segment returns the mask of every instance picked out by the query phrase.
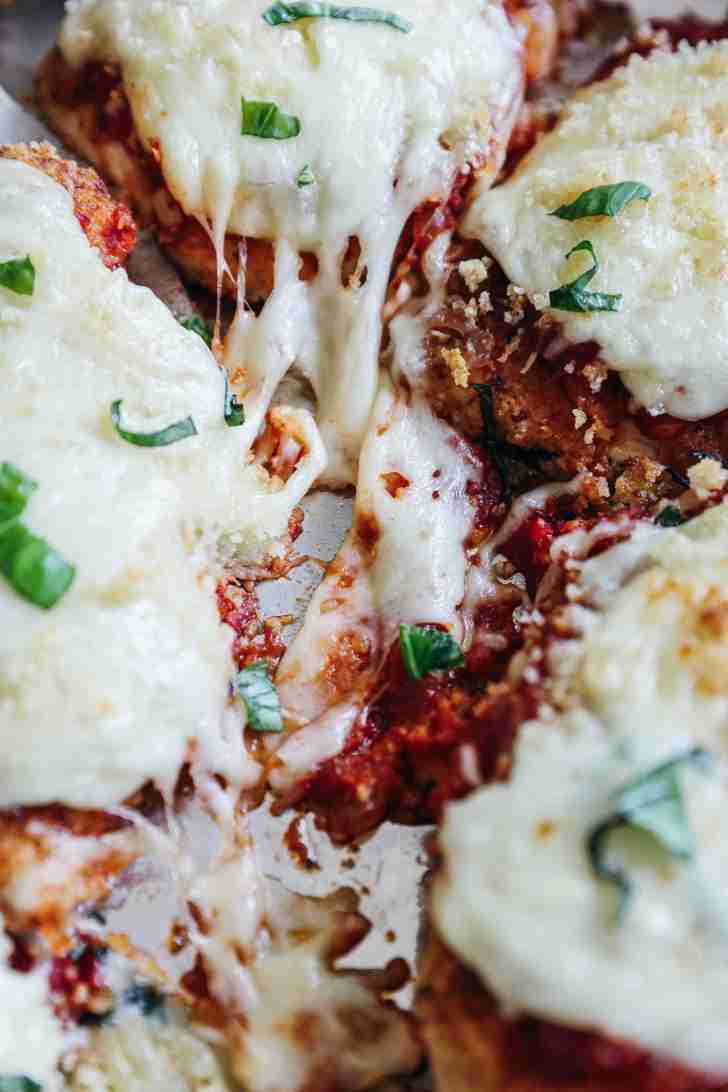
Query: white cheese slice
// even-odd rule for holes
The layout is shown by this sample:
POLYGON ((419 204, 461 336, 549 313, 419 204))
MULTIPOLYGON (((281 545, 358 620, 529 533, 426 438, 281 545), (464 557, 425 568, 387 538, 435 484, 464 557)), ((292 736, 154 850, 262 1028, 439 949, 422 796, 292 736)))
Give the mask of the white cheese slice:
POLYGON ((446 199, 457 174, 478 157, 486 158, 491 179, 501 162, 522 90, 522 46, 501 5, 495 0, 396 0, 396 13, 413 25, 409 34, 381 25, 318 17, 273 28, 262 18, 269 0, 154 0, 83 0, 71 4, 59 41, 65 56, 75 66, 92 59, 118 61, 137 130, 146 149, 158 146, 165 182, 184 210, 209 227, 220 256, 225 232, 288 241, 297 252, 313 251, 320 262, 317 277, 308 287, 296 362, 311 380, 319 401, 319 422, 330 453, 328 478, 340 482, 354 482, 359 448, 376 390, 382 307, 395 246, 409 215, 424 199, 446 199), (241 135, 241 99, 271 102, 300 120, 300 136, 276 140, 241 135), (352 236, 361 246, 358 274, 349 286, 342 285, 341 264, 352 236), (314 183, 301 188, 296 181, 307 165, 314 183))
POLYGON ((534 298, 574 279, 592 264, 583 252, 566 261, 565 256, 580 240, 591 240, 601 267, 588 290, 623 294, 621 312, 585 313, 550 310, 572 342, 595 339, 608 365, 619 372, 630 391, 648 410, 694 421, 728 408, 728 228, 724 211, 728 197, 728 144, 725 139, 728 114, 728 42, 692 47, 682 44, 676 53, 658 52, 646 60, 636 56, 609 78, 575 95, 553 132, 544 137, 505 184, 479 196, 466 221, 466 232, 481 239, 511 279, 534 298), (591 217, 570 222, 548 214, 589 188, 626 180, 643 182, 653 191, 649 201, 634 200, 615 217, 591 217))
POLYGON ((613 549, 593 559, 586 586, 589 599, 601 564, 613 593, 601 611, 581 605, 582 640, 558 645, 551 656, 567 695, 560 710, 522 727, 510 782, 480 789, 448 810, 441 836, 445 866, 434 891, 433 916, 446 942, 481 975, 507 1015, 525 1011, 565 1025, 595 1028, 711 1073, 728 1074, 728 953, 726 877, 728 842, 725 831, 728 693, 728 508, 722 504, 681 528, 643 537, 641 561, 622 553, 626 581, 614 592, 613 549), (693 746, 704 746, 713 756, 713 771, 703 773, 686 765, 678 772, 695 848, 692 860, 677 860, 643 835, 613 834, 609 853, 634 883, 634 893, 621 924, 614 921, 614 890, 594 876, 585 845, 591 830, 614 811, 614 795, 625 784, 693 746))
POLYGON ((284 531, 289 512, 324 464, 304 457, 304 469, 277 491, 247 454, 258 424, 228 429, 223 418, 224 376, 200 338, 184 330, 150 291, 131 285, 123 271, 109 272, 83 237, 66 191, 35 169, 13 160, 0 161, 0 259, 30 255, 36 271, 34 295, 22 297, 0 287, 0 459, 13 463, 39 483, 22 519, 78 569, 71 590, 48 612, 21 598, 3 577, 0 583, 0 807, 59 800, 82 807, 114 806, 149 778, 168 788, 192 744, 204 763, 236 779, 246 762, 239 732, 225 715, 231 670, 230 632, 218 622, 214 596, 216 546, 222 540, 227 556, 284 531), (123 422, 131 430, 152 431, 192 415, 199 434, 164 448, 141 448, 123 441, 111 427, 110 404, 121 398, 123 422))
POLYGON ((52 1012, 48 994, 47 966, 38 968, 28 973, 16 972, 7 963, 12 952, 11 945, 3 929, 4 923, 0 914, 0 1077, 23 1076, 30 1078, 49 1092, 60 1087, 60 1077, 56 1069, 64 1047, 64 1039, 60 1024, 52 1012))

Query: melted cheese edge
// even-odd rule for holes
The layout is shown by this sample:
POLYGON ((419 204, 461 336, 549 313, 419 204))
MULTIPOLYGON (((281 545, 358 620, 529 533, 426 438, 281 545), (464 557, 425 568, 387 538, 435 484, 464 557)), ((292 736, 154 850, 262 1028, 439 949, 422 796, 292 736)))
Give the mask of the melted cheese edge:
POLYGON ((676 53, 655 52, 648 60, 635 56, 606 81, 599 82, 569 100, 557 128, 541 140, 506 184, 479 195, 466 221, 466 232, 479 238, 500 263, 510 279, 545 308, 550 290, 575 278, 591 265, 584 253, 565 261, 565 256, 581 239, 591 240, 601 267, 589 290, 623 294, 620 313, 577 313, 548 309, 571 341, 597 340, 608 366, 620 372, 628 389, 648 410, 694 421, 728 408, 728 228, 724 212, 728 196, 728 42, 689 48, 684 42, 676 53), (653 192, 649 201, 633 200, 616 218, 594 217, 568 222, 548 214, 591 187, 625 180, 643 181, 653 192))
POLYGON ((426 393, 426 337, 430 322, 441 306, 449 267, 446 258, 450 236, 442 234, 427 251, 424 266, 430 288, 427 297, 404 307, 390 323, 390 346, 360 460, 352 531, 312 599, 304 624, 279 665, 277 682, 288 726, 295 731, 278 748, 269 781, 280 792, 341 750, 358 715, 366 705, 383 662, 398 635, 400 623, 445 625, 460 642, 466 627, 461 614, 468 563, 465 544, 477 514, 468 487, 479 483, 483 470, 457 432, 432 411, 426 393), (357 529, 362 525, 372 530, 372 543, 364 543, 357 529))
MULTIPOLYGON (((22 520, 78 568, 71 590, 48 612, 19 597, 4 578, 0 588, 0 808, 58 800, 85 808, 116 805, 149 778, 168 788, 193 743, 201 760, 233 781, 249 771, 240 735, 241 719, 225 715, 231 666, 230 633, 218 620, 214 595, 218 548, 230 558, 257 549, 285 530, 289 512, 319 471, 323 460, 310 456, 281 490, 248 458, 257 425, 228 429, 223 418, 224 381, 220 369, 200 338, 184 330, 150 291, 131 285, 123 271, 109 272, 83 236, 65 190, 24 163, 0 161, 0 259, 30 254, 36 271, 35 292, 26 298, 0 288, 0 372, 3 394, 0 410, 0 454, 39 482, 22 520), (199 435, 161 449, 140 448, 124 442, 112 429, 109 407, 116 398, 122 398, 125 427, 150 432, 192 414, 199 435)), ((297 420, 302 432, 316 427, 301 410, 297 420)))
POLYGON ((293 362, 310 378, 319 402, 318 420, 329 453, 328 480, 339 484, 355 481, 358 454, 377 387, 377 361, 382 329, 381 315, 394 249, 409 215, 424 199, 446 200, 458 171, 469 170, 473 161, 486 159, 489 179, 499 168, 522 93, 522 46, 501 5, 493 0, 462 0, 445 5, 436 0, 398 0, 395 11, 414 25, 410 34, 387 27, 322 18, 273 29, 261 18, 269 0, 155 0, 79 0, 70 4, 59 45, 73 66, 96 59, 118 61, 138 134, 147 149, 158 146, 165 182, 184 210, 209 228, 220 260, 225 233, 289 241, 295 252, 313 251, 320 267, 314 282, 302 288, 304 324, 293 362), (301 121, 298 137, 279 141, 241 135, 241 99, 271 101, 301 121), (359 239, 362 252, 351 284, 343 286, 341 264, 352 236, 359 239), (295 182, 307 164, 315 183, 301 189, 295 182))
POLYGON ((48 995, 47 967, 41 967, 27 974, 15 971, 7 964, 12 952, 12 946, 4 931, 4 921, 0 914, 0 1076, 27 1076, 50 1092, 60 1087, 60 1080, 56 1068, 64 1047, 64 1037, 59 1023, 53 1014, 48 995))
POLYGON ((557 645, 551 656, 562 693, 559 706, 521 728, 511 781, 481 789, 448 809, 441 836, 445 867, 434 889, 433 916, 445 941, 481 975, 507 1015, 525 1011, 567 1025, 595 1028, 708 1072, 728 1073, 728 901, 725 884, 728 850, 724 821, 728 709, 728 508, 722 504, 680 528, 642 536, 639 556, 620 545, 583 564, 582 603, 572 610, 580 622, 581 638, 557 645), (715 764, 711 774, 684 767, 678 775, 697 852, 689 862, 671 858, 648 839, 630 834, 613 835, 609 849, 634 881, 634 896, 621 926, 614 923, 614 890, 595 879, 585 848, 589 832, 613 811, 613 794, 632 779, 696 744, 709 749, 715 764), (604 571, 607 593, 597 610, 599 573, 604 571), (615 589, 615 574, 621 566, 622 584, 615 589))

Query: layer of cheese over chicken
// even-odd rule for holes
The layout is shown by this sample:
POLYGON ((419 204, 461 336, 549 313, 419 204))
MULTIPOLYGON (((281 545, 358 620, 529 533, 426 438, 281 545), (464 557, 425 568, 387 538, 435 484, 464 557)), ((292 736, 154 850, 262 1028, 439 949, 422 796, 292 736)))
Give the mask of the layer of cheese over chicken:
POLYGON ((596 340, 608 365, 619 372, 636 399, 653 413, 665 412, 692 421, 728 408, 728 229, 724 212, 728 195, 728 42, 691 47, 683 43, 676 53, 658 52, 645 59, 636 55, 606 81, 598 82, 570 99, 556 128, 541 140, 505 184, 479 196, 466 223, 466 232, 480 238, 514 283, 561 323, 569 341, 596 340), (600 266, 587 291, 622 295, 621 310, 576 312, 549 307, 549 291, 576 279, 593 264, 584 251, 565 259, 568 252, 581 240, 590 240, 600 266), (652 192, 648 200, 634 199, 616 216, 592 216, 569 221, 550 214, 588 189, 625 181, 641 182, 652 192))

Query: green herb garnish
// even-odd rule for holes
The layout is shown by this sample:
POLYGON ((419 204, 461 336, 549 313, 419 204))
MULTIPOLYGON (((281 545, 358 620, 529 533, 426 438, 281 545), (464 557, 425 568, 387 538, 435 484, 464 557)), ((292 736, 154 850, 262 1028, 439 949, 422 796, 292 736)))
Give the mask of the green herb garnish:
POLYGON ((255 101, 249 101, 242 97, 241 103, 242 109, 242 117, 241 134, 267 139, 282 140, 290 139, 298 136, 301 130, 300 120, 296 116, 283 113, 275 103, 255 101))
POLYGON ((228 376, 224 371, 224 381, 225 385, 224 398, 224 415, 225 423, 230 427, 238 427, 244 424, 245 420, 245 413, 243 404, 239 402, 235 394, 231 391, 228 376))
POLYGON ((77 570, 43 539, 33 534, 17 519, 4 525, 0 531, 0 570, 17 593, 37 606, 48 609, 54 606, 69 588, 77 570))
POLYGON ((684 518, 678 508, 674 506, 668 505, 657 515, 654 522, 658 525, 666 528, 679 526, 684 522, 684 518))
POLYGON ((508 463, 508 459, 518 462, 531 469, 539 469, 543 461, 553 458, 553 454, 541 448, 522 448, 498 437, 493 404, 493 393, 491 384, 476 384, 472 385, 478 394, 483 425, 483 434, 480 440, 492 459, 501 482, 501 501, 509 508, 512 501, 512 487, 508 463))
POLYGON ((184 439, 197 435, 197 429, 191 416, 172 424, 161 430, 149 433, 135 432, 124 429, 121 425, 121 410, 122 400, 118 399, 112 403, 110 409, 112 423, 117 434, 127 442, 137 446, 148 447, 159 447, 168 446, 184 439))
POLYGON ((579 251, 587 251, 593 259, 592 267, 573 281, 560 286, 549 293, 549 303, 552 308, 577 312, 607 311, 614 312, 621 310, 622 302, 622 295, 586 291, 586 287, 599 270, 599 264, 591 242, 583 239, 565 255, 566 260, 579 251))
POLYGON ((354 6, 343 6, 319 2, 302 2, 284 3, 280 2, 274 4, 264 12, 263 18, 271 27, 287 24, 306 18, 324 17, 354 22, 377 23, 387 25, 404 33, 410 32, 414 27, 409 21, 393 13, 378 8, 354 6))
POLYGON ((212 325, 200 316, 195 315, 179 319, 180 324, 186 329, 197 334, 210 348, 212 344, 213 330, 212 325))
POLYGON ((465 661, 461 648, 449 634, 441 630, 420 626, 410 626, 403 624, 400 627, 400 650, 405 667, 411 679, 418 680, 434 671, 465 666, 465 661))
POLYGON ((41 1092, 41 1085, 26 1076, 6 1076, 0 1076, 0 1092, 41 1092))
POLYGON ((607 859, 607 841, 616 829, 629 828, 647 833, 672 856, 681 859, 690 859, 694 852, 694 839, 688 823, 678 776, 679 766, 688 763, 705 770, 710 764, 710 753, 698 747, 670 759, 622 787, 616 795, 614 813, 593 829, 588 839, 587 850, 592 868, 597 876, 613 884, 619 896, 617 916, 618 922, 623 918, 632 894, 633 884, 624 869, 610 863, 607 859))
POLYGON ((303 189, 315 183, 315 178, 313 173, 309 164, 305 164, 299 173, 296 179, 296 184, 299 189, 303 189))
POLYGON ((35 271, 31 258, 27 256, 22 259, 13 259, 0 263, 0 285, 20 295, 32 296, 34 290, 35 278, 35 271))
POLYGON ((157 990, 153 985, 146 983, 135 983, 123 993, 123 1001, 127 1004, 139 1008, 144 1016, 161 1015, 165 1000, 164 995, 157 990))
POLYGON ((37 488, 37 483, 11 463, 3 461, 0 465, 0 528, 10 520, 17 518, 25 509, 28 499, 37 488))
POLYGON ((257 661, 239 672, 233 682, 234 691, 242 700, 246 708, 249 727, 259 732, 283 732, 283 724, 279 697, 275 686, 270 676, 267 663, 263 661, 257 661))
POLYGON ((636 199, 647 201, 652 195, 651 190, 643 183, 631 181, 624 181, 619 183, 594 187, 583 192, 571 203, 562 205, 549 214, 565 220, 572 221, 591 216, 616 216, 627 204, 636 199))
POLYGON ((116 1011, 114 1007, 102 1012, 95 1012, 91 1010, 86 1010, 79 1014, 77 1018, 77 1022, 79 1026, 88 1027, 100 1027, 111 1023, 116 1011))
POLYGON ((512 500, 512 490, 509 470, 505 454, 502 450, 500 441, 497 436, 496 425, 493 404, 493 393, 491 384, 473 384, 474 388, 478 394, 484 433, 482 440, 492 459, 501 482, 501 499, 509 508, 512 500))

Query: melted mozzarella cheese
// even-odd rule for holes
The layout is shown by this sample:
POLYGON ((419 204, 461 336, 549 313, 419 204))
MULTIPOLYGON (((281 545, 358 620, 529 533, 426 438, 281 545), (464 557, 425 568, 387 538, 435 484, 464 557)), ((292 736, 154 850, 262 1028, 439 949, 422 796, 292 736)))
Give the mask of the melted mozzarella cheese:
POLYGON ((710 1072, 728 1073, 728 938, 726 934, 728 843, 725 831, 728 699, 728 508, 722 504, 681 528, 643 537, 639 565, 633 555, 620 554, 626 579, 615 593, 612 550, 594 558, 582 601, 583 637, 550 657, 567 665, 565 697, 549 718, 524 725, 517 745, 513 775, 509 783, 483 788, 448 809, 441 838, 445 864, 434 893, 433 914, 445 941, 478 972, 508 1014, 526 1011, 561 1023, 599 1029, 710 1072), (594 877, 585 845, 590 832, 614 811, 614 796, 624 784, 697 744, 712 752, 714 769, 706 774, 684 765, 679 772, 687 818, 696 846, 692 860, 676 860, 649 838, 626 832, 613 835, 609 853, 631 877, 635 892, 621 924, 614 921, 614 890, 594 877), (595 575, 602 564, 611 595, 600 611, 593 610, 595 575))
POLYGON ((0 914, 0 1076, 26 1076, 50 1092, 61 1085, 56 1068, 64 1047, 62 1030, 52 1011, 48 996, 48 969, 40 967, 29 973, 18 973, 7 964, 12 951, 11 945, 3 930, 3 920, 0 914))
MULTIPOLYGON (((115 805, 149 778, 169 787, 193 741, 209 765, 235 780, 244 760, 238 727, 231 733, 225 707, 231 666, 229 632, 220 625, 213 596, 217 544, 234 557, 284 531, 290 510, 322 466, 314 457, 278 491, 247 456, 257 426, 229 429, 223 421, 224 376, 199 337, 184 331, 152 293, 129 283, 123 271, 109 272, 83 237, 66 192, 40 172, 12 160, 0 161, 0 259, 29 254, 36 269, 35 292, 27 298, 0 288, 0 459, 12 462, 39 483, 22 518, 29 528, 52 544, 78 570, 70 591, 48 612, 19 597, 5 579, 0 580, 0 807, 57 800, 88 807, 115 805), (164 448, 141 448, 125 442, 113 431, 109 410, 113 400, 122 399, 123 423, 132 430, 153 431, 191 414, 199 434, 164 448)), ((306 432, 303 410, 298 413, 299 431, 306 432)))
POLYGON ((397 0, 396 13, 413 23, 411 34, 382 26, 326 18, 302 20, 287 27, 271 27, 262 19, 269 0, 155 0, 82 0, 72 4, 59 41, 66 58, 75 66, 92 59, 118 61, 138 132, 147 149, 157 148, 166 183, 185 211, 210 227, 219 256, 226 232, 255 237, 288 239, 296 251, 315 251, 320 267, 314 282, 302 290, 306 303, 297 362, 313 383, 319 402, 319 421, 330 455, 328 474, 331 481, 354 481, 359 448, 376 390, 382 307, 395 246, 410 213, 425 199, 446 199, 458 171, 486 157, 490 178, 500 165, 522 90, 521 44, 497 0, 462 0, 444 5, 437 0, 397 0), (301 132, 295 139, 271 140, 241 135, 241 99, 270 102, 300 119, 301 132), (357 272, 347 287, 342 284, 341 264, 352 236, 362 246, 357 272), (299 188, 296 180, 305 165, 313 174, 314 184, 299 188))
POLYGON ((202 1038, 186 1029, 178 1019, 170 1024, 153 1017, 135 1016, 93 1032, 89 1037, 89 1044, 80 1053, 64 1086, 74 1092, 146 1092, 151 1086, 163 1092, 227 1092, 231 1087, 213 1050, 202 1038))
POLYGON ((412 625, 428 623, 446 626, 459 641, 464 633, 460 612, 465 593, 467 558, 465 544, 477 514, 467 487, 480 481, 482 469, 456 431, 434 413, 426 398, 426 337, 431 319, 442 303, 448 267, 445 259, 449 238, 442 235, 430 248, 424 261, 431 289, 427 298, 403 309, 390 323, 390 348, 361 455, 354 513, 354 528, 311 601, 304 624, 280 664, 277 680, 288 726, 303 729, 279 747, 270 783, 280 791, 341 750, 359 713, 369 699, 372 686, 402 623, 412 625), (362 526, 371 541, 361 539, 362 526))
POLYGON ((724 212, 728 196, 728 43, 690 47, 683 44, 677 53, 656 53, 646 60, 636 56, 608 80, 599 82, 570 100, 556 129, 541 140, 508 182, 476 200, 465 229, 482 240, 512 280, 533 297, 544 296, 589 268, 584 253, 565 261, 566 253, 582 239, 591 240, 601 267, 589 290, 623 294, 620 313, 550 311, 573 342, 596 339, 609 366, 619 371, 629 390, 646 408, 692 421, 728 408, 728 229, 724 212), (643 181, 653 192, 649 201, 634 200, 615 217, 592 217, 569 222, 548 214, 592 187, 626 180, 643 181))
POLYGON ((195 941, 205 960, 213 995, 222 1000, 230 1017, 225 1032, 233 1072, 249 1092, 297 1092, 302 1088, 317 1087, 324 1073, 333 1086, 356 1090, 368 1087, 391 1075, 411 1071, 419 1064, 420 1052, 407 1017, 394 1006, 383 1005, 378 995, 355 971, 334 971, 328 954, 352 908, 336 900, 307 898, 291 892, 260 872, 250 848, 226 854, 192 890, 191 897, 206 922, 206 933, 195 941))

